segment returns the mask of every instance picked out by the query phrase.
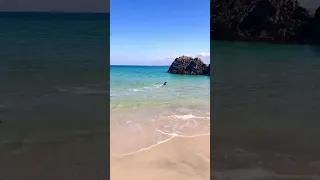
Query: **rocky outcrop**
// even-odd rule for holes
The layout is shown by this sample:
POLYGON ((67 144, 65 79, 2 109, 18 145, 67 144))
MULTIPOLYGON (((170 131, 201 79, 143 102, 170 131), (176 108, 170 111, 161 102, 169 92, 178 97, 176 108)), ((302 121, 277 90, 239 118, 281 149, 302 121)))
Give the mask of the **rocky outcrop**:
POLYGON ((204 64, 202 60, 199 58, 194 58, 186 56, 182 56, 180 57, 175 59, 168 70, 169 73, 178 74, 197 75, 210 75, 210 64, 208 65, 204 64))
POLYGON ((314 15, 313 15, 306 9, 300 6, 297 0, 211 0, 211 31, 210 35, 212 40, 229 40, 258 41, 265 41, 279 43, 319 43, 319 27, 320 23, 319 19, 320 13, 319 7, 316 11, 314 15))

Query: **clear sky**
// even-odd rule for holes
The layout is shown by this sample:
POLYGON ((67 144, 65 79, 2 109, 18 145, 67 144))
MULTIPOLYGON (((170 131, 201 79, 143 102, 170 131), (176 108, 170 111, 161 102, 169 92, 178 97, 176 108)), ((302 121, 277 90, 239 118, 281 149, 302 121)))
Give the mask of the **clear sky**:
POLYGON ((111 0, 111 21, 110 25, 111 35, 111 65, 170 65, 174 59, 173 58, 178 56, 185 55, 201 57, 208 62, 210 54, 210 0, 111 0))

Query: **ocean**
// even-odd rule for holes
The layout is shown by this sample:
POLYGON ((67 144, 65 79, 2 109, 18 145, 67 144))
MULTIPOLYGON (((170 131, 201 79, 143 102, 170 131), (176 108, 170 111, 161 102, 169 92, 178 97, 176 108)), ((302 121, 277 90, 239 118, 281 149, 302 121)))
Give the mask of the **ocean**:
POLYGON ((111 121, 111 153, 118 155, 132 153, 147 148, 165 141, 171 137, 182 136, 196 136, 200 134, 209 134, 210 126, 210 76, 200 76, 178 75, 167 73, 169 66, 111 66, 110 77, 110 93, 111 99, 110 103, 111 121), (149 136, 148 141, 145 140, 145 136, 149 136), (164 81, 168 84, 163 86, 164 81), (151 141, 149 137, 154 137, 151 141))
POLYGON ((320 147, 317 139, 320 135, 319 126, 319 114, 320 86, 319 82, 320 74, 320 46, 267 44, 247 42, 233 42, 211 41, 211 60, 212 74, 211 99, 212 115, 211 140, 214 144, 212 150, 211 164, 213 177, 215 172, 238 169, 244 170, 240 174, 251 174, 253 179, 265 178, 269 179, 286 178, 290 179, 297 178, 305 179, 311 175, 315 175, 319 172, 319 168, 316 164, 320 161, 320 147))
MULTIPOLYGON (((90 160, 84 160, 83 165, 95 160, 95 164, 91 166, 97 169, 105 169, 109 148, 105 148, 105 142, 108 142, 107 117, 110 98, 109 93, 109 41, 110 37, 109 28, 109 14, 61 13, 20 13, 2 12, 0 16, 0 119, 0 172, 0 179, 20 179, 19 175, 26 179, 41 179, 62 178, 73 179, 74 174, 73 170, 81 168, 72 163, 68 166, 70 171, 64 171, 62 163, 77 161, 82 162, 81 158, 89 154, 100 154, 98 158, 92 155, 90 160), (37 169, 29 170, 28 162, 32 161, 37 169), (55 175, 50 172, 51 164, 55 167, 55 175), (91 139, 99 140, 101 145, 92 143, 91 139), (68 157, 61 161, 61 156, 68 157), (104 158, 106 162, 100 163, 104 158), (45 174, 39 173, 49 171, 45 174), (17 173, 12 173, 15 169, 17 173)), ((103 173, 91 173, 93 178, 106 177, 103 173)), ((86 177, 92 169, 82 170, 82 178, 86 177)))

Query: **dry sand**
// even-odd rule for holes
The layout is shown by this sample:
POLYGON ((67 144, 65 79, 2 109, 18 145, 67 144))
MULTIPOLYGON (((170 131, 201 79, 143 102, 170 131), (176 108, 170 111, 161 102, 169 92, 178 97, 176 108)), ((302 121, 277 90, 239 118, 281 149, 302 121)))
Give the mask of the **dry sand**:
POLYGON ((150 148, 133 154, 122 156, 116 156, 110 155, 111 159, 111 180, 165 180, 210 180, 210 135, 205 136, 201 136, 188 138, 184 137, 175 137, 167 141, 150 148))

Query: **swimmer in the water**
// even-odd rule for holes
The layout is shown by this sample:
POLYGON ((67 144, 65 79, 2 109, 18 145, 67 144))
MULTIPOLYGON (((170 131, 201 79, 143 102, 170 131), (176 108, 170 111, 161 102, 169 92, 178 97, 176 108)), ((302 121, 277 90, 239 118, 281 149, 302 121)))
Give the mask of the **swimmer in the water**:
POLYGON ((163 86, 165 86, 167 82, 164 82, 163 86))

